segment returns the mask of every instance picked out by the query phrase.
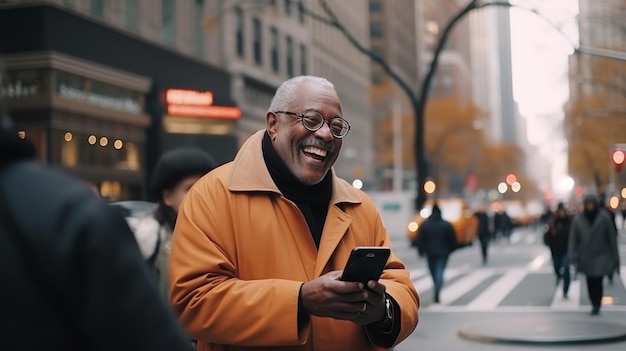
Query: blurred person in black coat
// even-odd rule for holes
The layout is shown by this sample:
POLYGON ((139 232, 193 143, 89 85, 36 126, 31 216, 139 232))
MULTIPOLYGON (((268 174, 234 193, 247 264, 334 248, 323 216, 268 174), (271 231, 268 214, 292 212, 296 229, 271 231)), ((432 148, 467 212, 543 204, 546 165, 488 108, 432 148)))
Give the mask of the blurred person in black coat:
POLYGON ((494 224, 494 237, 497 239, 503 238, 510 242, 510 238, 513 228, 513 224, 512 220, 508 214, 505 209, 501 209, 494 214, 493 222, 494 224))
MULTIPOLYGON (((606 214, 610 217, 611 221, 612 224, 615 230, 615 234, 617 235, 618 233, 618 229, 615 220, 616 215, 615 213, 608 205, 606 197, 606 194, 602 193, 601 195, 600 193, 598 200, 600 209, 605 211, 606 214)), ((614 273, 616 272, 612 272, 607 275, 607 278, 610 285, 613 285, 614 279, 614 273)))
POLYGON ((190 350, 190 345, 181 327, 160 295, 156 285, 149 273, 133 235, 120 212, 99 198, 83 182, 50 169, 33 161, 34 151, 32 144, 19 138, 8 118, 4 117, 0 109, 0 278, 2 284, 0 291, 0 350, 65 351, 77 350, 154 351, 190 350))
POLYGON ((477 221, 477 233, 478 237, 481 247, 481 252, 482 262, 484 266, 488 261, 488 249, 489 243, 492 237, 490 221, 490 218, 486 211, 484 206, 480 206, 474 214, 477 221))
POLYGON ((620 259, 614 223, 606 212, 600 208, 598 197, 592 194, 587 194, 583 200, 584 211, 575 216, 571 224, 569 241, 568 256, 572 264, 576 267, 576 271, 586 276, 588 295, 592 306, 591 315, 599 315, 603 293, 603 277, 620 269, 620 259))
POLYGON ((456 235, 452 224, 446 220, 442 218, 441 210, 436 202, 433 206, 431 215, 424 221, 420 227, 416 240, 416 246, 419 252, 427 257, 428 266, 434 285, 434 303, 440 303, 440 294, 444 281, 444 273, 450 253, 454 251, 457 247, 456 235))
POLYGON ((549 228, 548 227, 547 244, 551 251, 552 259, 557 285, 563 280, 563 298, 567 298, 571 279, 570 270, 570 263, 568 257, 568 250, 570 229, 573 217, 569 214, 563 203, 559 203, 556 211, 548 222, 549 228))

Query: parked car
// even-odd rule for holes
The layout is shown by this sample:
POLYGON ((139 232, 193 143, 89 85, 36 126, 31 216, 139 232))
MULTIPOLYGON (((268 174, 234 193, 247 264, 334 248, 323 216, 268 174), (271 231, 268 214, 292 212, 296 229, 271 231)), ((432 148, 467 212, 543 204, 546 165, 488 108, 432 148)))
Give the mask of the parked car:
MULTIPOLYGON (((437 202, 441 210, 443 218, 449 221, 453 225, 457 239, 457 244, 460 246, 470 245, 475 239, 477 235, 478 223, 471 210, 469 204, 465 200, 458 198, 452 198, 448 199, 439 199, 437 202)), ((433 201, 429 199, 425 204, 420 212, 416 214, 410 221, 407 227, 407 237, 412 244, 419 233, 419 229, 424 220, 429 217, 432 211, 433 201)))

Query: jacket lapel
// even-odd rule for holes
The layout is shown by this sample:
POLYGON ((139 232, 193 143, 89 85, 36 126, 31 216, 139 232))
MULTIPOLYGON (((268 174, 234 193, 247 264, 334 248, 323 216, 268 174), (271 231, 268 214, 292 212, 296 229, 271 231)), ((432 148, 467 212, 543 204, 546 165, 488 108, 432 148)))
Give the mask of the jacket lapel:
POLYGON ((334 205, 330 205, 323 231, 321 239, 315 266, 315 276, 320 276, 335 250, 346 233, 352 221, 352 217, 344 212, 335 203, 334 205))

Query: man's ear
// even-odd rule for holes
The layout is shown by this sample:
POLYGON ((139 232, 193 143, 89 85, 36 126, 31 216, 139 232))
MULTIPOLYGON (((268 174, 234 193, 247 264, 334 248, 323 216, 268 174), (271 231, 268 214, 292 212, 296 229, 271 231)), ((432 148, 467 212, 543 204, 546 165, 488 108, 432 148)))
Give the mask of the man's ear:
POLYGON ((271 139, 273 140, 277 132, 279 122, 278 117, 275 113, 271 112, 268 112, 266 116, 266 125, 267 131, 271 139))

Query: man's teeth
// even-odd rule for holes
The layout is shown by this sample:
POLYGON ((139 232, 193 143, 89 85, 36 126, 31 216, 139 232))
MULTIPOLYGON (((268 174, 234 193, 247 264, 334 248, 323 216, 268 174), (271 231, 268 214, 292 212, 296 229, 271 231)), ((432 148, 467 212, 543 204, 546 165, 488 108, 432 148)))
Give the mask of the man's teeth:
POLYGON ((316 155, 321 157, 325 157, 327 153, 327 151, 326 150, 314 147, 306 147, 302 149, 304 152, 316 155))

